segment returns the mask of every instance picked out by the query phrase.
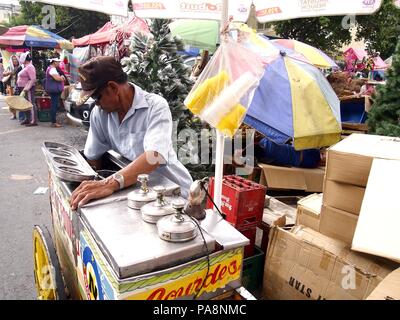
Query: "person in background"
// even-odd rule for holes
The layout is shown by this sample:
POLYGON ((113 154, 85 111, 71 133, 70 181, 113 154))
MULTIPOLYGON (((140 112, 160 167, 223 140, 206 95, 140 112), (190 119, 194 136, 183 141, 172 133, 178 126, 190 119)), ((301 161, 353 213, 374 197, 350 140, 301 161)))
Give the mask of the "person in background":
MULTIPOLYGON (((9 65, 3 74, 3 78, 8 78, 4 83, 6 94, 12 95, 16 94, 20 94, 17 91, 17 77, 18 73, 22 70, 22 65, 21 67, 18 57, 15 55, 11 55, 9 65)), ((13 114, 10 119, 15 121, 16 117, 16 114, 14 110, 12 113, 13 114)))
MULTIPOLYGON (((4 58, 0 57, 0 79, 3 79, 4 70, 3 59, 4 58)), ((5 94, 5 90, 4 85, 2 81, 0 81, 0 93, 4 95, 5 94)))
POLYGON ((299 151, 295 150, 293 145, 289 144, 277 144, 267 138, 263 138, 256 142, 255 149, 255 155, 258 160, 263 163, 268 164, 282 166, 289 166, 303 168, 315 168, 319 166, 322 159, 321 153, 319 149, 308 149, 299 151))
POLYGON ((32 63, 32 58, 29 51, 21 55, 20 59, 20 63, 24 65, 24 67, 18 74, 17 85, 20 91, 20 96, 24 96, 26 99, 32 103, 32 107, 31 111, 24 112, 25 118, 21 123, 22 125, 31 126, 37 126, 37 110, 34 99, 35 92, 36 74, 36 70, 32 63))
POLYGON ((64 84, 66 81, 66 77, 63 73, 59 68, 60 62, 61 60, 57 58, 50 59, 50 64, 46 71, 46 78, 45 91, 50 95, 51 99, 51 126, 55 128, 63 127, 56 121, 57 110, 61 94, 64 89, 64 84))

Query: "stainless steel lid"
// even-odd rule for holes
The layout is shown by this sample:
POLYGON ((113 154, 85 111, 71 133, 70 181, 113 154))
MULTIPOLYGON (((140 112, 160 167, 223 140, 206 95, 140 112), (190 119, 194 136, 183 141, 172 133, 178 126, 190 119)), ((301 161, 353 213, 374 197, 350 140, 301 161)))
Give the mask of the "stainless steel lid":
POLYGON ((191 218, 186 215, 183 215, 182 213, 185 203, 182 199, 177 199, 172 202, 172 206, 176 213, 176 214, 167 216, 160 219, 157 223, 158 233, 161 239, 168 241, 175 242, 182 242, 191 240, 195 238, 198 232, 198 228, 195 222, 191 218))
POLYGON ((138 180, 141 184, 141 189, 130 192, 127 196, 128 198, 128 206, 131 208, 135 209, 139 209, 144 205, 150 202, 155 200, 157 197, 157 193, 149 189, 147 184, 149 180, 149 175, 147 174, 142 174, 138 176, 138 180))
POLYGON ((161 218, 168 215, 175 213, 175 209, 172 208, 171 204, 166 201, 164 197, 166 190, 163 186, 155 186, 153 189, 157 196, 157 200, 144 205, 141 209, 141 212, 143 220, 150 223, 156 223, 161 218))

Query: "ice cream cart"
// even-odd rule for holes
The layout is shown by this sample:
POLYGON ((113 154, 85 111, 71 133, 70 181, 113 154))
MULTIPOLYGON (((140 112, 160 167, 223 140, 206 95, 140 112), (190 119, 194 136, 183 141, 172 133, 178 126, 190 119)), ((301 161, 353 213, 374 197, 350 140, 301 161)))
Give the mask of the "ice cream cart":
MULTIPOLYGON (((46 142, 43 148, 49 172, 49 181, 53 237, 45 227, 35 226, 33 230, 34 270, 38 299, 129 299, 152 300, 187 299, 212 299, 241 287, 244 246, 249 243, 248 239, 217 214, 210 210, 206 210, 206 217, 198 223, 199 230, 194 238, 188 241, 176 242, 166 241, 159 236, 156 225, 143 220, 139 210, 133 209, 127 205, 129 193, 137 189, 137 185, 118 192, 104 199, 96 200, 75 210, 71 209, 69 202, 71 194, 80 182, 70 180, 68 176, 81 173, 78 161, 68 158, 79 153, 74 148, 60 144, 46 142)), ((149 189, 160 185, 164 187, 167 200, 181 199, 179 186, 157 173, 152 173, 149 177, 149 189)), ((108 172, 118 171, 130 162, 113 151, 109 151, 103 157, 103 162, 108 172)), ((103 178, 103 173, 91 178, 103 178)))

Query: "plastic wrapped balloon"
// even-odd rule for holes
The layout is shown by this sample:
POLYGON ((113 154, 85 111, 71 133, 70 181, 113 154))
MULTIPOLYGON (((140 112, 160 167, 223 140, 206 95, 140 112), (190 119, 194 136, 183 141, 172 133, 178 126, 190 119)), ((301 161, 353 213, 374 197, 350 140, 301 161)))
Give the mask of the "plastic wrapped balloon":
POLYGON ((189 94, 185 100, 185 104, 192 112, 227 136, 233 137, 242 123, 248 108, 251 103, 254 93, 264 72, 263 65, 259 56, 247 49, 239 42, 237 42, 232 39, 228 39, 223 42, 207 65, 189 94))

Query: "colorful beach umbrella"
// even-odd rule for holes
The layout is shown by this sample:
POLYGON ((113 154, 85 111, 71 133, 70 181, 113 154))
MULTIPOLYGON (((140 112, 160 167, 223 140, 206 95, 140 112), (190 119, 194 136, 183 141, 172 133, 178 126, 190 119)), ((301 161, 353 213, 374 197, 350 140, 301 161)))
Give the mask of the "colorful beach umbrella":
POLYGON ((283 48, 290 49, 299 53, 306 57, 314 66, 325 69, 330 68, 338 68, 338 65, 327 55, 321 50, 309 45, 299 41, 291 39, 276 39, 274 40, 270 40, 274 43, 283 48))
POLYGON ((339 141, 341 133, 340 102, 332 88, 319 69, 303 59, 299 59, 301 55, 296 57, 284 51, 277 51, 272 42, 255 34, 250 37, 246 45, 249 49, 255 51, 262 57, 265 67, 265 71, 248 110, 244 122, 279 144, 292 140, 295 149, 299 150, 329 146, 339 141))
POLYGON ((56 48, 69 50, 73 49, 72 43, 58 35, 40 27, 41 26, 30 26, 24 25, 10 28, 7 32, 0 36, 0 46, 26 47, 28 48, 32 47, 39 48, 56 48))

